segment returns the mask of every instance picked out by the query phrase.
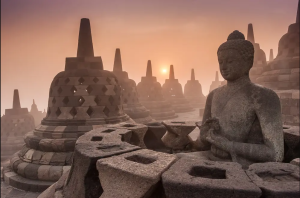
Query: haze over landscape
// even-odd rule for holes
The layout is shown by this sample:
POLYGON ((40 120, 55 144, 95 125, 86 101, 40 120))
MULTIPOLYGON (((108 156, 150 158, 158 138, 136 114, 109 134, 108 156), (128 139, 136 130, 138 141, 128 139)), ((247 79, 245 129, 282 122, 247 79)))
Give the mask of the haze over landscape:
POLYGON ((40 111, 47 108, 48 97, 50 84, 54 76, 65 68, 65 57, 75 57, 77 52, 78 29, 81 18, 89 18, 91 22, 95 56, 101 56, 105 70, 112 70, 116 47, 121 49, 123 68, 136 83, 140 82, 142 76, 145 76, 147 60, 152 60, 153 74, 162 85, 168 76, 169 65, 173 63, 175 70, 175 75, 183 87, 190 76, 191 68, 195 69, 196 78, 201 83, 204 95, 208 95, 209 87, 218 69, 217 50, 220 45, 233 30, 239 30, 246 35, 248 23, 252 23, 254 27, 255 40, 265 52, 268 60, 270 49, 273 49, 276 58, 278 42, 282 35, 286 33, 288 25, 295 22, 295 16, 298 0, 175 0, 154 0, 150 1, 132 0, 87 0, 53 0, 49 1, 31 0, 1 0, 1 115, 8 108, 12 107, 13 89, 19 89, 22 107, 30 107, 34 98, 40 111), (166 73, 162 72, 166 68, 166 73))

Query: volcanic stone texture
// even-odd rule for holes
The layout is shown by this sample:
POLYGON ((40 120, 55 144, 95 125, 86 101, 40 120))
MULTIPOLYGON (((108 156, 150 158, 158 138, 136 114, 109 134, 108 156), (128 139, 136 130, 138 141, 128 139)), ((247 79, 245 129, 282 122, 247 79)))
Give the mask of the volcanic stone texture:
POLYGON ((170 67, 170 72, 169 79, 166 79, 165 82, 162 87, 162 92, 165 99, 169 102, 176 113, 187 112, 191 111, 194 109, 192 107, 185 97, 184 98, 182 87, 177 78, 175 80, 173 64, 170 67))
POLYGON ((174 110, 173 110, 171 105, 164 98, 162 94, 162 89, 160 83, 158 82, 157 81, 156 77, 152 76, 152 67, 150 59, 147 64, 147 69, 146 76, 141 78, 141 82, 137 84, 137 88, 140 102, 148 109, 150 110, 150 113, 151 117, 157 120, 163 120, 175 118, 177 117, 174 110))
POLYGON ((184 197, 195 198, 206 198, 210 197, 215 198, 219 197, 226 198, 259 198, 261 195, 261 190, 251 182, 242 168, 238 163, 228 162, 216 162, 184 157, 180 159, 173 165, 162 175, 163 184, 167 198, 180 198, 184 197))
POLYGON ((186 149, 190 144, 190 147, 192 143, 192 139, 188 136, 196 127, 196 126, 195 122, 189 121, 163 121, 162 124, 167 128, 167 132, 162 138, 162 140, 165 145, 173 150, 182 150, 186 149))
POLYGON ((194 69, 192 69, 191 78, 191 80, 188 80, 184 88, 184 95, 185 97, 191 105, 192 107, 197 108, 204 108, 206 100, 206 98, 203 94, 202 91, 202 87, 198 80, 195 80, 195 76, 194 69))
POLYGON ((132 152, 109 158, 101 159, 97 163, 97 167, 99 174, 100 181, 103 187, 104 191, 100 198, 123 197, 137 198, 146 197, 150 197, 153 192, 159 187, 159 182, 161 178, 162 173, 175 161, 176 157, 173 155, 162 153, 145 149, 141 150, 132 152))
POLYGON ((281 163, 270 162, 266 163, 260 163, 254 164, 249 166, 247 173, 249 177, 255 184, 261 188, 263 197, 266 198, 295 198, 300 196, 299 181, 300 183, 299 173, 299 167, 288 163, 281 163))

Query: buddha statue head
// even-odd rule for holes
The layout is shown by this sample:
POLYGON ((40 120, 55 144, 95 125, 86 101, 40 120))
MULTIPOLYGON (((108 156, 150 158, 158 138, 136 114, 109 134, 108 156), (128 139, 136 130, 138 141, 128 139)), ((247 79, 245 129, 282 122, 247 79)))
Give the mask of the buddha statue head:
POLYGON ((252 67, 254 58, 254 49, 253 44, 249 41, 245 40, 245 36, 240 32, 236 30, 229 35, 226 42, 222 44, 219 48, 217 53, 218 57, 220 71, 223 78, 228 81, 234 81, 244 76, 249 75, 249 72, 252 67))

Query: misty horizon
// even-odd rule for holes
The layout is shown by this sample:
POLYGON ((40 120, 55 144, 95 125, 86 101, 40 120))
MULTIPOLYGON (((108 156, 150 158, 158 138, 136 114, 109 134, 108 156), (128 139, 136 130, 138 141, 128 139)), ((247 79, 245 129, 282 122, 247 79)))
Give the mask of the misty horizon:
MULTIPOLYGON (((1 54, 2 58, 1 63, 2 68, 1 77, 1 116, 5 110, 12 108, 13 89, 19 89, 21 107, 30 109, 33 98, 40 111, 47 109, 50 84, 55 75, 64 70, 66 57, 76 57, 80 18, 90 18, 95 56, 102 56, 104 70, 112 71, 116 47, 120 48, 123 68, 137 84, 141 81, 141 77, 146 75, 147 60, 152 60, 153 74, 162 85, 169 76, 169 66, 174 65, 175 75, 183 87, 190 78, 192 67, 195 71, 196 80, 201 83, 203 94, 208 95, 210 83, 215 79, 215 72, 219 70, 217 55, 217 49, 224 42, 231 31, 240 30, 247 37, 247 27, 249 23, 253 23, 255 40, 265 52, 268 61, 270 48, 274 51, 274 59, 277 54, 278 42, 282 35, 286 33, 289 25, 294 23, 297 10, 297 0, 266 0, 262 2, 258 0, 246 0, 242 2, 235 0, 224 1, 220 0, 207 1, 202 0, 194 1, 161 1, 142 2, 135 0, 130 0, 126 2, 119 0, 107 1, 109 0, 81 2, 77 0, 60 2, 56 0, 49 2, 39 2, 35 0, 29 0, 25 2, 18 0, 2 1, 1 33, 1 54)), ((219 72, 219 80, 223 79, 219 72)))

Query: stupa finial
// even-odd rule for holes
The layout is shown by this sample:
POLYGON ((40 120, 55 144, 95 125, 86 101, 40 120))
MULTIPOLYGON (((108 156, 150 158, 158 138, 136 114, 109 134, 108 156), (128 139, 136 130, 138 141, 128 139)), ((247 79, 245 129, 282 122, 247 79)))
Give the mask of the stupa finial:
POLYGON ((118 47, 115 52, 114 66, 113 69, 114 72, 120 72, 124 70, 122 70, 122 66, 121 55, 120 50, 118 47))
POLYGON ((250 22, 250 24, 248 24, 248 29, 247 40, 254 44, 255 42, 254 33, 253 26, 250 22))
POLYGON ((33 98, 33 104, 35 104, 35 100, 33 98))
POLYGON ((148 60, 147 65, 146 77, 152 77, 152 67, 151 60, 148 60))
POLYGON ((170 68, 169 79, 175 79, 174 70, 173 65, 170 65, 170 68))
POLYGON ((20 109, 21 107, 20 102, 18 89, 16 89, 14 90, 13 101, 13 109, 20 109))
POLYGON ((92 39, 91 31, 90 20, 86 18, 82 18, 80 24, 79 36, 78 40, 78 44, 77 57, 94 57, 94 53, 92 39))
POLYGON ((273 53, 273 49, 270 49, 269 61, 273 61, 274 59, 273 53))
POLYGON ((216 71, 215 80, 215 81, 219 81, 218 72, 219 71, 216 71))
POLYGON ((195 81, 195 76, 194 69, 192 69, 191 72, 191 80, 194 81, 195 81))

